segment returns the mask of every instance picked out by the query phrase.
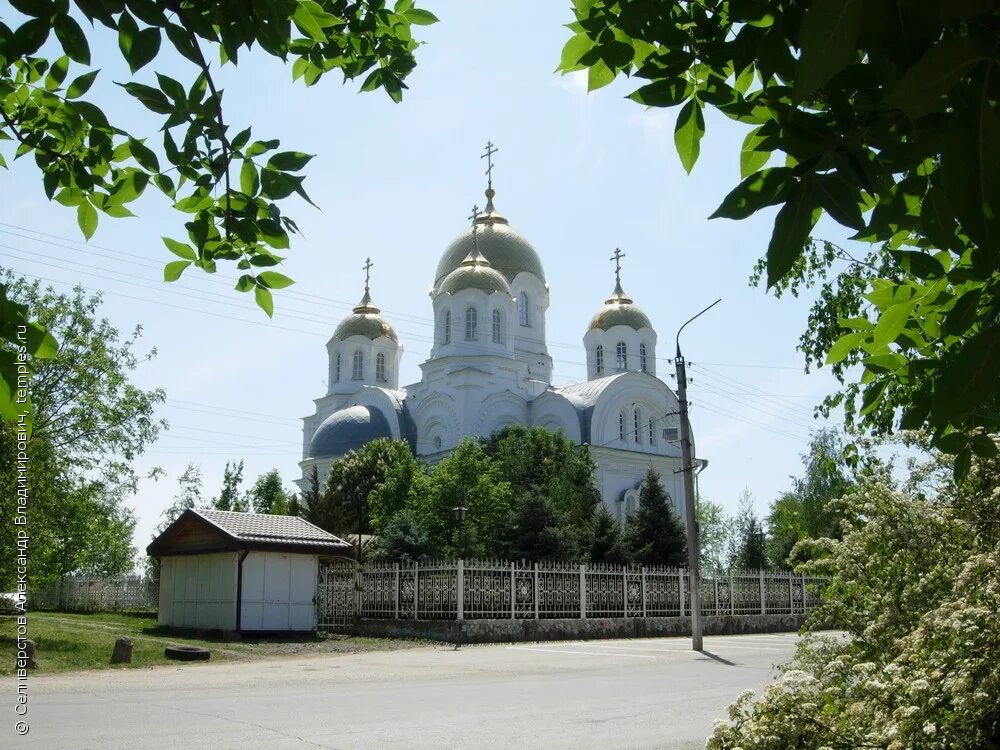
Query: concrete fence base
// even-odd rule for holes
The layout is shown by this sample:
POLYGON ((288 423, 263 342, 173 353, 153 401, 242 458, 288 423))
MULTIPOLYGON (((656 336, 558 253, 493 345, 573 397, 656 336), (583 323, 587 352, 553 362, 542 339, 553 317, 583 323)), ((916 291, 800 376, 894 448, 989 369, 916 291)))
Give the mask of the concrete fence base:
MULTIPOLYGON (((473 620, 420 620, 362 619, 336 630, 353 635, 379 637, 408 637, 463 644, 507 642, 666 637, 691 635, 690 619, 686 617, 647 617, 642 618, 532 619, 521 620, 499 619, 473 620)), ((800 629, 805 619, 804 615, 773 615, 712 616, 702 618, 704 635, 717 635, 780 632, 794 632, 800 629)))

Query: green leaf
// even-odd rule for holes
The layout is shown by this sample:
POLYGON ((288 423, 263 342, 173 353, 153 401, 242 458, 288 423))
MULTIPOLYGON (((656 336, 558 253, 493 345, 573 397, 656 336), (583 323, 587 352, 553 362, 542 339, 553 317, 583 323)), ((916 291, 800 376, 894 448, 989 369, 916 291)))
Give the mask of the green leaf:
POLYGON ((297 171, 302 169, 314 156, 300 152, 289 152, 280 152, 272 155, 268 161, 267 166, 280 171, 297 171))
POLYGON ((887 106, 900 109, 912 119, 918 118, 937 108, 944 106, 944 96, 958 83, 963 80, 970 69, 984 58, 982 50, 966 36, 954 36, 943 39, 929 48, 918 61, 907 70, 895 88, 885 100, 887 106))
POLYGON ((158 89, 148 86, 132 82, 124 84, 117 84, 124 88, 129 94, 136 98, 145 106, 152 111, 159 114, 171 114, 174 108, 164 94, 158 89))
POLYGON ((761 170, 746 178, 728 194, 719 207, 709 218, 745 219, 761 208, 783 202, 786 198, 788 185, 792 178, 792 169, 785 167, 775 167, 761 170))
POLYGON ((773 232, 768 246, 766 258, 767 274, 767 289, 771 288, 789 272, 797 259, 802 254, 810 232, 817 218, 813 199, 806 190, 800 186, 776 215, 773 232))
POLYGON ((679 104, 687 98, 693 89, 689 82, 681 78, 670 78, 659 80, 639 88, 627 97, 631 100, 644 105, 654 107, 669 107, 679 104))
POLYGON ((154 152, 137 139, 129 138, 130 153, 142 167, 152 172, 159 172, 159 167, 158 160, 154 152))
POLYGON ((299 30, 313 40, 322 43, 326 43, 328 39, 327 35, 320 24, 314 16, 307 3, 297 2, 292 18, 299 30))
POLYGON ((982 289, 973 289, 962 294, 955 302, 946 315, 944 326, 944 334, 951 336, 961 336, 977 321, 979 304, 982 294, 982 289))
POLYGON ((66 95, 66 99, 75 99, 85 94, 91 87, 100 70, 93 70, 77 77, 73 80, 67 90, 66 95))
POLYGON ((758 150, 759 146, 768 139, 760 134, 761 126, 750 131, 745 138, 741 149, 740 162, 741 179, 745 179, 756 172, 764 166, 770 158, 771 152, 767 149, 758 150))
POLYGON ((98 214, 94 206, 87 202, 83 202, 78 206, 77 213, 78 224, 87 241, 91 238, 95 232, 98 224, 98 214))
POLYGON ((695 99, 690 99, 681 109, 678 115, 675 127, 674 136, 675 145, 681 162, 687 173, 691 172, 698 158, 700 151, 700 141, 705 131, 705 126, 701 103, 695 99))
POLYGON ((960 125, 946 142, 942 150, 942 182, 949 204, 958 218, 965 232, 980 248, 994 254, 1000 246, 1000 116, 991 105, 988 96, 982 95, 980 106, 963 110, 955 115, 960 125))
POLYGON ((825 364, 829 365, 837 363, 845 359, 851 351, 859 347, 868 335, 866 331, 859 331, 846 334, 840 337, 833 345, 828 352, 825 364))
POLYGON ((589 67, 588 74, 588 92, 594 91, 610 84, 615 79, 615 74, 603 61, 599 60, 589 67))
POLYGON ((824 85, 858 56, 857 47, 864 7, 864 0, 814 0, 806 10, 799 32, 799 47, 801 52, 794 84, 795 95, 800 100, 824 85))
POLYGON ((815 193, 823 209, 840 224, 858 230, 864 229, 865 225, 859 205, 861 198, 860 190, 856 184, 847 180, 838 173, 816 174, 815 183, 815 193))
POLYGON ((581 33, 573 36, 567 41, 563 48, 559 65, 557 66, 556 71, 564 74, 570 72, 584 69, 586 66, 580 63, 580 58, 592 48, 594 43, 586 33, 581 33))
POLYGON ((161 237, 162 240, 167 248, 176 255, 184 259, 192 261, 197 260, 197 255, 193 248, 186 244, 167 237, 161 237))
POLYGON ((255 287, 254 278, 248 274, 244 274, 239 277, 235 286, 236 291, 246 292, 255 287))
POLYGON ((178 280, 185 269, 191 265, 191 261, 183 260, 169 262, 164 268, 164 282, 172 282, 178 280))
POLYGON ((913 310, 913 303, 901 303, 893 306, 882 312, 875 326, 873 337, 873 351, 876 351, 895 341, 906 325, 913 310))
POLYGON ((254 290, 256 303, 269 317, 273 317, 273 300, 272 295, 269 289, 257 285, 254 290))
POLYGON ((85 33, 76 21, 68 15, 61 14, 55 18, 54 28, 55 33, 65 53, 74 61, 88 66, 91 60, 89 46, 85 33))
POLYGON ((932 410, 932 421, 936 424, 942 424, 959 419, 970 411, 991 401, 1000 388, 1000 336, 995 328, 987 328, 965 341, 957 354, 946 361, 944 370, 935 383, 932 410))
POLYGON ((251 197, 256 196, 259 190, 260 184, 257 169, 251 160, 247 159, 243 161, 240 174, 240 183, 242 192, 251 197))
POLYGON ((68 56, 64 55, 53 62, 46 77, 45 85, 47 90, 54 90, 58 88, 65 79, 68 71, 70 61, 68 56))
POLYGON ((922 200, 920 212, 920 223, 924 234, 938 249, 947 249, 954 248, 956 244, 955 228, 956 223, 954 213, 949 205, 944 192, 938 181, 934 180, 930 188, 922 200))
POLYGON ((406 19, 411 23, 415 25, 431 25, 440 21, 432 12, 423 9, 413 8, 403 14, 406 19))
POLYGON ((281 142, 277 139, 266 141, 255 141, 246 149, 245 154, 248 157, 254 157, 262 154, 277 147, 281 142))
POLYGON ((970 436, 970 445, 974 453, 979 457, 988 458, 1000 455, 1000 449, 992 438, 988 434, 977 433, 970 436))
POLYGON ((896 250, 891 253, 902 268, 911 275, 919 279, 938 279, 946 273, 944 267, 938 259, 928 253, 919 251, 908 251, 896 250))
POLYGON ((280 273, 273 271, 265 271, 258 274, 257 279, 271 289, 280 289, 288 287, 294 283, 292 279, 280 273))
POLYGON ((957 454, 954 462, 953 471, 955 481, 958 485, 963 482, 969 474, 971 467, 971 452, 969 447, 965 447, 957 454))

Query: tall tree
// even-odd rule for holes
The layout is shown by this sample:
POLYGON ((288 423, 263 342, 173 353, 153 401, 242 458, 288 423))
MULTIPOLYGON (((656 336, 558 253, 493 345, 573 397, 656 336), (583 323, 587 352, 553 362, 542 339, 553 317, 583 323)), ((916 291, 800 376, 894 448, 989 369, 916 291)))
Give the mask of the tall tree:
POLYGON ((602 503, 594 515, 593 526, 593 533, 589 548, 589 562, 602 563, 625 564, 628 560, 628 552, 625 546, 621 526, 619 522, 602 503))
POLYGON ((203 499, 202 490, 202 472, 199 466, 192 462, 187 464, 184 470, 177 478, 178 489, 173 498, 172 504, 163 511, 161 522, 154 532, 154 536, 160 534, 186 510, 194 508, 202 508, 206 505, 203 499))
POLYGON ((767 567, 766 547, 767 543, 766 536, 762 523, 755 510, 753 498, 749 490, 744 490, 740 498, 737 512, 733 519, 728 557, 728 567, 747 570, 758 570, 767 567))
POLYGON ((725 196, 713 216, 739 220, 778 205, 772 236, 758 271, 777 294, 817 282, 823 284, 802 341, 807 367, 828 364, 845 385, 825 406, 843 405, 846 418, 878 434, 921 427, 929 431, 935 446, 956 456, 955 476, 967 474, 972 455, 996 456, 996 444, 976 429, 997 430, 1000 422, 1000 243, 1000 59, 996 54, 1000 36, 996 4, 987 0, 955 3, 836 0, 676 0, 654 4, 642 0, 574 0, 573 35, 563 49, 560 71, 587 70, 590 90, 609 84, 620 73, 643 81, 629 98, 644 106, 679 107, 674 136, 681 162, 689 172, 696 162, 705 128, 704 108, 712 107, 749 127, 739 155, 742 181, 725 196), (824 213, 874 249, 855 253, 809 236, 824 213))
MULTIPOLYGON (((100 296, 87 296, 80 287, 67 295, 13 277, 8 271, 1 276, 10 298, 63 340, 53 357, 36 361, 27 389, 33 396, 30 406, 34 428, 30 435, 19 435, 9 423, 0 442, 0 482, 9 489, 0 495, 4 521, 0 526, 0 540, 11 550, 14 546, 19 440, 25 437, 26 475, 30 500, 27 509, 32 539, 32 583, 36 583, 74 571, 121 573, 131 569, 134 553, 130 541, 135 519, 123 501, 136 490, 138 477, 131 464, 157 436, 164 424, 154 416, 155 406, 164 400, 161 390, 145 391, 133 385, 130 378, 143 361, 154 355, 137 352, 140 329, 125 337, 106 320, 98 318, 100 296)), ((4 555, 0 578, 7 579, 13 558, 4 555)))
POLYGON ((273 469, 258 477, 252 487, 248 490, 245 502, 253 512, 261 514, 280 515, 286 515, 290 513, 290 495, 285 489, 277 469, 273 469))
POLYGON ((835 502, 855 483, 842 436, 836 430, 825 429, 813 433, 808 452, 802 455, 804 475, 792 478, 792 488, 784 493, 771 504, 768 520, 769 538, 766 552, 772 565, 783 568, 789 565, 789 555, 796 543, 803 539, 815 539, 829 537, 839 537, 842 515, 835 502))
POLYGON ((699 527, 700 561, 701 566, 707 570, 723 570, 728 564, 727 552, 731 544, 730 540, 732 533, 732 522, 721 505, 707 498, 699 497, 696 511, 699 527))
POLYGON ((238 463, 227 461, 225 466, 222 486, 219 495, 211 500, 211 507, 217 510, 244 512, 248 510, 248 500, 240 494, 240 486, 242 482, 245 462, 241 459, 238 463))
POLYGON ((669 496, 662 486, 659 475, 651 466, 640 489, 639 508, 627 519, 626 532, 626 545, 634 562, 649 565, 683 566, 686 562, 687 548, 686 534, 682 523, 672 508, 669 496))
POLYGON ((371 549, 371 557, 379 561, 390 562, 410 563, 425 560, 439 553, 431 542, 427 532, 412 511, 404 509, 393 516, 373 543, 371 549))
POLYGON ((551 500, 538 489, 526 492, 521 495, 511 516, 506 554, 510 559, 537 562, 545 560, 566 561, 579 558, 579 552, 573 530, 560 516, 551 500))

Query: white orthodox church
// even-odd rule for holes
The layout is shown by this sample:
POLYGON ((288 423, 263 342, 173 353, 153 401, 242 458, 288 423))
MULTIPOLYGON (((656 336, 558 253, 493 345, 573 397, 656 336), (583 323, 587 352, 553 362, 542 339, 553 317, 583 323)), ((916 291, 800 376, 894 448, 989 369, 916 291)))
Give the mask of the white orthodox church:
POLYGON ((616 250, 616 285, 590 321, 583 338, 587 360, 587 382, 552 386, 553 362, 547 351, 545 327, 550 295, 541 259, 532 245, 494 207, 491 183, 485 210, 445 248, 436 269, 430 294, 435 324, 434 343, 419 382, 400 387, 399 370, 403 348, 392 326, 372 300, 366 262, 366 287, 360 303, 339 323, 327 345, 329 364, 327 393, 315 400, 315 413, 304 418, 301 489, 315 466, 322 482, 333 461, 379 437, 408 441, 416 456, 433 465, 467 437, 485 437, 514 423, 558 430, 577 443, 588 445, 597 468, 597 480, 606 506, 621 520, 638 505, 638 488, 651 464, 659 473, 680 517, 684 517, 678 406, 676 394, 657 376, 657 334, 648 316, 624 293, 620 280, 620 252, 616 250))

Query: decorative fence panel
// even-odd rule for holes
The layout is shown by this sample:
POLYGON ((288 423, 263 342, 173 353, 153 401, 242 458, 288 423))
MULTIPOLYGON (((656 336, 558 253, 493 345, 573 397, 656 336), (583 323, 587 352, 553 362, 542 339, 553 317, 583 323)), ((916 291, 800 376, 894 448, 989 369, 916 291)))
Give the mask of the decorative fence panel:
POLYGON ((54 609, 72 611, 155 611, 158 606, 158 581, 135 575, 129 576, 103 577, 77 575, 69 576, 33 589, 29 593, 29 605, 36 610, 54 609))
MULTIPOLYGON (((415 564, 376 563, 363 565, 355 571, 324 578, 322 568, 318 603, 321 625, 349 624, 345 619, 356 610, 359 617, 369 619, 454 620, 588 618, 681 617, 690 616, 690 575, 682 568, 548 562, 534 563, 503 560, 426 561, 415 564), (330 596, 341 604, 330 604, 330 596)), ((819 605, 824 579, 798 577, 781 571, 710 571, 701 576, 702 612, 703 616, 744 616, 770 614, 801 614, 819 605)))

